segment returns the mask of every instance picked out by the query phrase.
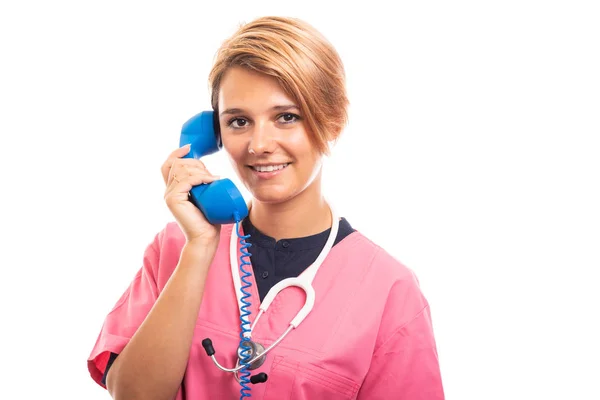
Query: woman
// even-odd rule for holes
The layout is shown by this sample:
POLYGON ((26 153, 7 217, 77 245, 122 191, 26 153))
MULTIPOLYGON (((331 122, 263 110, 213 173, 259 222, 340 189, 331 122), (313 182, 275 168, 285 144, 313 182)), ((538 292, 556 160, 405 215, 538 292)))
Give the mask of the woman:
POLYGON ((428 304, 413 273, 355 229, 343 218, 338 218, 321 193, 321 160, 346 124, 347 103, 343 66, 334 48, 312 27, 297 19, 263 17, 243 26, 221 47, 210 75, 213 108, 218 119, 222 144, 240 178, 252 195, 248 216, 239 224, 212 225, 187 197, 192 187, 217 180, 199 160, 184 158, 190 148, 185 146, 174 151, 161 168, 166 187, 165 200, 176 221, 168 224, 145 250, 143 266, 107 318, 87 363, 92 377, 116 399, 230 399, 251 396, 258 399, 440 399, 444 397, 428 304), (276 283, 289 278, 314 274, 313 263, 320 265, 311 283, 315 291, 314 308, 296 328, 284 334, 305 302, 305 292, 296 286, 280 291, 246 340, 240 333, 244 324, 234 283, 243 249, 235 242, 238 257, 230 263, 230 236, 249 234, 251 271, 247 322, 254 322, 261 302, 276 283), (275 343, 257 368, 250 370, 250 350, 261 351, 275 343), (244 367, 235 374, 220 370, 206 352, 212 353, 205 339, 211 338, 215 361, 227 368, 244 367), (250 341, 264 347, 248 348, 250 341))

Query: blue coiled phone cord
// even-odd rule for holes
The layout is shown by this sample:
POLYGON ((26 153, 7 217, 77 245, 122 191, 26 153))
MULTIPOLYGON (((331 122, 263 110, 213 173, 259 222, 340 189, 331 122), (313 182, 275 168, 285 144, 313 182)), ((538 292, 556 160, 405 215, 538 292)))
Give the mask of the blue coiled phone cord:
POLYGON ((248 362, 251 356, 251 348, 249 344, 250 340, 244 335, 250 332, 250 323, 249 319, 251 303, 249 299, 252 294, 248 291, 252 283, 247 279, 252 275, 246 268, 252 264, 247 260, 252 254, 246 250, 252 245, 245 241, 250 235, 241 236, 239 232, 239 218, 236 218, 236 232, 240 241, 242 255, 240 257, 241 289, 242 294, 241 301, 242 305, 240 311, 241 328, 240 337, 240 341, 238 349, 242 349, 240 352, 240 365, 244 367, 239 371, 238 375, 241 386, 241 395, 240 400, 251 396, 251 390, 249 386, 251 373, 248 369, 248 362))

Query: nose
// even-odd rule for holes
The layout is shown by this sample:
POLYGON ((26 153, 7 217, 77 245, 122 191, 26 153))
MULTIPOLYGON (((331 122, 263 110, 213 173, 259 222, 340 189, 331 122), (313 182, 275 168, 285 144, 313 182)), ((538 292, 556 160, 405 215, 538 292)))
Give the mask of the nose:
POLYGON ((251 134, 250 143, 249 141, 248 150, 250 154, 256 154, 256 155, 272 153, 273 152, 274 144, 272 128, 267 121, 260 122, 256 121, 251 134))

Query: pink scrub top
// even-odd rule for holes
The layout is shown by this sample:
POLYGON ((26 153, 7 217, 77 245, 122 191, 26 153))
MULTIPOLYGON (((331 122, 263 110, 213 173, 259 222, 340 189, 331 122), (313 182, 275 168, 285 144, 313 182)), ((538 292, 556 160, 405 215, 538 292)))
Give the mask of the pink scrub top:
MULTIPOLYGON (((274 400, 331 400, 362 399, 443 400, 444 396, 429 306, 419 287, 418 281, 414 273, 356 230, 332 248, 313 281, 316 297, 314 308, 300 326, 289 333, 283 341, 267 354, 265 363, 251 374, 266 372, 269 381, 250 386, 253 399, 274 400)), ((240 385, 231 373, 226 373, 217 368, 202 346, 202 339, 212 339, 217 360, 227 368, 235 367, 239 340, 240 324, 238 304, 233 285, 230 263, 229 239, 234 225, 223 225, 220 242, 208 275, 183 384, 176 396, 176 400, 215 399, 240 399, 240 385)), ((92 378, 103 387, 101 380, 111 352, 120 353, 143 321, 177 265, 185 239, 177 224, 172 221, 159 233, 145 251, 143 265, 128 288, 105 319, 104 324, 88 359, 88 368, 92 378)), ((252 340, 266 347, 278 339, 304 304, 304 291, 292 286, 280 292, 253 330, 252 340)), ((257 316, 259 298, 255 281, 252 276, 250 322, 257 316)))

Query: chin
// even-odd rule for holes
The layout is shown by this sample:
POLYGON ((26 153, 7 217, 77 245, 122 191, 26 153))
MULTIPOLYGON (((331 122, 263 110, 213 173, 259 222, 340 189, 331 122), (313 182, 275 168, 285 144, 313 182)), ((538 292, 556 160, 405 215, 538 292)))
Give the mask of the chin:
POLYGON ((283 203, 294 197, 295 196, 289 196, 274 194, 262 195, 264 194, 253 194, 253 196, 258 202, 270 204, 276 204, 283 203))
POLYGON ((258 189, 254 188, 250 188, 250 192, 254 198, 258 201, 262 203, 275 204, 282 203, 287 201, 294 197, 297 193, 284 188, 278 189, 280 188, 267 187, 258 189))

